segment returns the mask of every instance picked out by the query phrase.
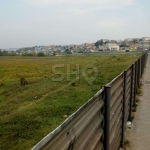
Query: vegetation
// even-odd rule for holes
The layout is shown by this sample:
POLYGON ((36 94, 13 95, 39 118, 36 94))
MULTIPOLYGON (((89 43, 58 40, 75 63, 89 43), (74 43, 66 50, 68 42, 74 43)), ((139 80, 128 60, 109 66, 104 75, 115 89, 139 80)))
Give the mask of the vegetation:
POLYGON ((131 142, 127 139, 125 139, 124 143, 125 147, 131 147, 131 142))
MULTIPOLYGON (((0 57, 0 144, 0 150, 26 150, 30 149, 45 136, 59 125, 65 120, 64 116, 69 116, 75 111, 82 105, 99 90, 101 86, 109 82, 129 66, 132 62, 130 55, 119 55, 115 56, 93 55, 83 55, 83 56, 43 57, 0 57), (87 83, 87 78, 83 78, 82 73, 82 69, 89 64, 96 67, 98 71, 98 76, 95 80, 91 79, 93 83, 89 85, 89 81, 87 83), (27 80, 29 84, 24 86, 20 86, 20 78, 24 77, 27 80), (77 71, 79 65, 79 80, 74 73, 77 71), (62 76, 63 77, 61 81, 57 82, 51 81, 59 78, 62 76), (58 74, 54 74, 54 71, 61 72, 61 75, 58 74)), ((92 77, 94 73, 90 70, 87 71, 88 80, 92 77)))
POLYGON ((24 53, 23 52, 22 56, 36 56, 36 54, 34 53, 26 53, 28 52, 24 53))
POLYGON ((12 51, 13 52, 9 52, 5 50, 4 51, 0 50, 0 56, 17 56, 17 54, 16 53, 12 51))
POLYGON ((67 54, 71 54, 71 53, 69 49, 66 49, 65 52, 67 54))
POLYGON ((96 48, 100 47, 99 46, 104 44, 102 40, 98 41, 95 43, 96 48))
POLYGON ((34 50, 35 47, 23 47, 25 48, 21 48, 16 51, 19 53, 23 51, 26 52, 29 50, 34 50))
POLYGON ((36 54, 38 55, 36 56, 41 57, 42 57, 46 55, 42 52, 40 52, 36 54))
POLYGON ((142 96, 143 92, 142 94, 142 82, 141 82, 137 91, 137 95, 140 96, 142 96))

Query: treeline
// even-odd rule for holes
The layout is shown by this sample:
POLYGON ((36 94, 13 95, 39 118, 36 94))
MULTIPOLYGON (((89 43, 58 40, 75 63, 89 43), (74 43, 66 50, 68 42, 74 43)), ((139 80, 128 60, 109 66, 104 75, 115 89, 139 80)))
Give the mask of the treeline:
POLYGON ((16 56, 18 55, 14 52, 9 52, 5 50, 4 51, 0 50, 0 56, 16 56))
POLYGON ((25 52, 27 52, 29 50, 34 50, 36 48, 32 47, 24 47, 26 48, 21 48, 15 51, 19 53, 20 53, 24 51, 25 52))
POLYGON ((13 51, 12 52, 4 50, 2 51, 0 48, 0 56, 38 56, 39 57, 48 56, 46 55, 42 52, 36 53, 38 54, 34 53, 28 53, 26 52, 22 54, 19 54, 13 51))
POLYGON ((37 53, 23 53, 22 56, 36 56, 40 57, 47 56, 42 52, 38 52, 40 53, 35 54, 37 53))

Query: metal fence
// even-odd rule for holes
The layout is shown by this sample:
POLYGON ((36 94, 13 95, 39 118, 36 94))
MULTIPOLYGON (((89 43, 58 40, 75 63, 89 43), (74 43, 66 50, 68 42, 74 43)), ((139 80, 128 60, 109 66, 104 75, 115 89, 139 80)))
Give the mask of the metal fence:
POLYGON ((132 109, 136 104, 136 96, 137 90, 140 85, 140 79, 144 71, 146 65, 147 57, 147 53, 144 53, 139 59, 126 70, 96 93, 94 97, 89 100, 63 123, 39 142, 39 143, 32 148, 32 150, 117 150, 121 147, 124 148, 124 134, 127 121, 131 121, 131 117, 132 109))

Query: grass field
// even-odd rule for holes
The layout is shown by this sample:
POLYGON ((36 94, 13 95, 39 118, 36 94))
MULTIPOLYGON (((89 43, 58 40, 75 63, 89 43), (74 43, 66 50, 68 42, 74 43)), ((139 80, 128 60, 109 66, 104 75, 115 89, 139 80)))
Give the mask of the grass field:
MULTIPOLYGON (((131 64, 132 60, 131 55, 119 55, 115 56, 95 55, 85 55, 83 56, 74 56, 66 57, 68 56, 56 57, 43 57, 39 58, 35 57, 0 57, 0 150, 26 150, 30 149, 45 136, 59 125, 65 120, 64 115, 69 116, 88 100, 91 97, 104 85, 109 82, 115 77, 119 74, 131 64), (89 84, 83 77, 82 73, 82 69, 89 64, 96 67, 98 71, 98 77, 94 80, 93 84, 89 84), (64 67, 57 68, 56 71, 63 71, 64 79, 59 82, 52 81, 52 78, 60 78, 60 75, 57 75, 52 72, 53 65, 64 64, 64 67), (76 79, 76 75, 71 74, 70 80, 67 81, 67 66, 70 66, 69 69, 71 73, 76 71, 76 65, 79 66, 79 79, 80 80, 76 79), (20 86, 20 77, 24 77, 28 80, 29 84, 25 86, 20 86)), ((89 78, 94 74, 90 68, 87 73, 89 78)))

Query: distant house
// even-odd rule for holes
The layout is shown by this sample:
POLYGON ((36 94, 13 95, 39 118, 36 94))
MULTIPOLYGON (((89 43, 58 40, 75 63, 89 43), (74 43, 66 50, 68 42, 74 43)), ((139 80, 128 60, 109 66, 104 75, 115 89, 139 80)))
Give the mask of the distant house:
POLYGON ((145 41, 150 41, 150 37, 142 37, 142 40, 145 41))
POLYGON ((124 44, 130 46, 131 43, 138 43, 140 39, 138 38, 128 38, 124 40, 124 44))
POLYGON ((137 50, 138 48, 138 44, 137 43, 135 44, 136 43, 131 43, 130 46, 130 50, 137 50))
POLYGON ((117 43, 117 41, 115 40, 111 40, 110 43, 117 43))
POLYGON ((119 45, 115 43, 107 43, 106 46, 106 50, 111 51, 119 51, 119 45))
POLYGON ((142 41, 138 43, 138 50, 141 50, 150 49, 150 42, 146 42, 142 41))
POLYGON ((105 46, 103 45, 99 45, 99 51, 105 51, 105 46))

